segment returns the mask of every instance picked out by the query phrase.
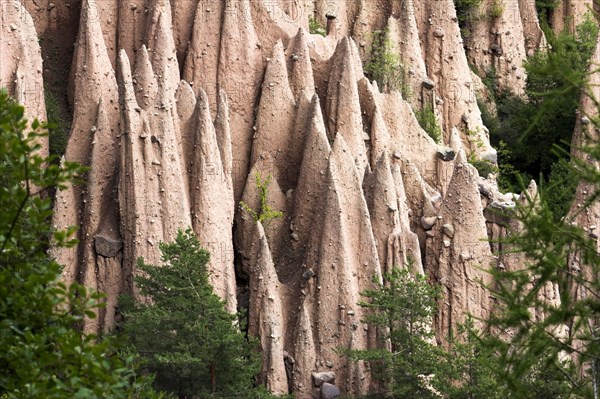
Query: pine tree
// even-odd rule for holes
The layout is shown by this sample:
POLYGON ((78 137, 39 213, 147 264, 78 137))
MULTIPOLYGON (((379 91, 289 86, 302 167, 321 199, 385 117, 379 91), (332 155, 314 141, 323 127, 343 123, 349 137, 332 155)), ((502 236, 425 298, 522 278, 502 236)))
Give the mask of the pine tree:
POLYGON ((254 377, 260 370, 260 360, 256 342, 248 339, 239 330, 238 315, 226 313, 223 301, 214 293, 208 279, 207 264, 210 254, 201 248, 197 239, 189 229, 184 234, 181 230, 173 243, 160 243, 163 265, 146 264, 142 259, 138 259, 138 267, 141 272, 135 279, 141 294, 147 298, 143 301, 136 301, 129 297, 121 298, 124 320, 120 325, 125 339, 145 362, 148 371, 156 374, 155 386, 160 389, 177 394, 179 398, 202 397, 252 397, 259 394, 253 388, 254 377))
POLYGON ((436 287, 430 285, 424 276, 414 276, 406 269, 395 268, 384 276, 385 283, 375 289, 367 290, 361 293, 366 299, 358 304, 368 310, 364 322, 380 331, 380 337, 382 341, 382 349, 352 351, 346 353, 351 359, 369 361, 374 377, 383 383, 384 394, 392 398, 403 398, 408 397, 431 398, 438 397, 438 393, 446 384, 446 377, 449 373, 446 360, 447 355, 443 348, 436 346, 434 342, 434 333, 431 326, 439 291, 436 287))

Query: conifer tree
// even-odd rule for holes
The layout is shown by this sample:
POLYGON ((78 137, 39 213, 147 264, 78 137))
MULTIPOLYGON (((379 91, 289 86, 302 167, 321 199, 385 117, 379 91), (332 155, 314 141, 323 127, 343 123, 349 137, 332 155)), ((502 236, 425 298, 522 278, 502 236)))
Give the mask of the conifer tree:
POLYGON ((180 232, 173 243, 160 243, 163 265, 146 264, 142 258, 137 261, 141 274, 134 279, 145 301, 136 301, 130 297, 123 297, 121 302, 124 318, 121 328, 126 340, 145 362, 147 369, 156 374, 155 387, 174 393, 180 398, 203 397, 256 397, 262 391, 253 389, 254 377, 260 370, 260 360, 256 341, 247 338, 239 329, 238 315, 226 313, 223 301, 215 294, 209 282, 207 268, 209 253, 202 249, 192 231, 180 232))

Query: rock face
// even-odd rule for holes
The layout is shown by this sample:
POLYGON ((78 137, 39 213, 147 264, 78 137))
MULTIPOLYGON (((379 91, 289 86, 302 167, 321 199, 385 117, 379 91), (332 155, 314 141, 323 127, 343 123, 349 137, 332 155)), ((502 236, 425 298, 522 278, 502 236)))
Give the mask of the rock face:
MULTIPOLYGON (((118 294, 139 294, 133 284, 138 256, 157 264, 160 242, 173 240, 179 229, 191 228, 211 254, 210 280, 230 312, 247 307, 250 332, 260 339, 264 359, 260 380, 275 393, 293 392, 300 399, 365 393, 371 381, 364 364, 348 362, 336 348, 363 349, 377 347, 377 332, 362 323, 365 310, 357 305, 362 292, 394 267, 406 267, 443 285, 444 291, 433 327, 441 343, 468 312, 485 319, 493 305, 477 281, 486 278, 481 266, 518 268, 523 259, 494 258, 495 248, 481 239, 502 236, 507 220, 494 216, 493 209, 507 205, 491 181, 483 180, 466 161, 468 153, 491 160, 495 157, 475 97, 477 78, 470 73, 469 62, 482 74, 491 67, 497 71, 500 85, 519 93, 526 79, 521 62, 545 43, 532 0, 483 0, 481 13, 500 3, 502 14, 477 20, 473 35, 463 42, 453 0, 270 1, 229 0, 218 2, 176 0, 84 1, 50 6, 50 1, 8 0, 2 4, 0 39, 0 84, 25 105, 29 116, 45 119, 42 56, 37 37, 64 24, 79 35, 67 35, 62 47, 75 49, 64 96, 69 95, 73 119, 64 159, 89 166, 86 183, 57 193, 53 223, 56 227, 79 226, 77 247, 52 251, 65 268, 64 281, 78 281, 107 293, 107 306, 85 326, 88 331, 103 331, 114 327, 118 294), (407 91, 386 93, 365 77, 363 63, 373 58, 371 30, 385 29, 403 64, 407 91), (444 134, 438 144, 419 126, 414 112, 431 108, 444 134), (329 14, 327 36, 307 33, 309 16, 324 24, 329 14), (282 217, 268 218, 267 209, 284 212, 282 217)), ((560 29, 563 14, 581 20, 587 2, 564 1, 551 17, 554 29, 560 29)), ((590 231, 599 224, 596 206, 577 220, 590 231)), ((580 122, 575 139, 579 143, 590 126, 580 122)), ((591 116, 594 106, 583 98, 582 115, 591 116)), ((589 190, 581 185, 576 202, 583 202, 589 190)), ((547 298, 557 299, 555 287, 548 287, 547 298)))
MULTIPOLYGON (((30 120, 37 118, 41 120, 46 120, 46 113, 44 93, 44 85, 42 73, 42 58, 34 21, 19 0, 10 0, 2 3, 2 13, 0 17, 0 72, 0 87, 7 89, 8 93, 25 106, 25 116, 30 120)), ((48 143, 46 138, 42 143, 42 154, 48 154, 48 143)))

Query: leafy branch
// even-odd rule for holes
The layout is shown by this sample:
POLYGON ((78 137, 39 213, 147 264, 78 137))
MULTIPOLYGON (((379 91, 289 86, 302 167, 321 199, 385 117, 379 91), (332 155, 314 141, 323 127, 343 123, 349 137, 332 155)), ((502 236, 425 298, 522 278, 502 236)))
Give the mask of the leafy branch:
POLYGON ((256 223, 261 222, 266 227, 273 219, 283 217, 283 212, 281 211, 273 210, 269 204, 267 196, 268 192, 268 187, 273 176, 269 174, 265 180, 263 181, 260 173, 256 172, 256 186, 259 190, 260 202, 260 208, 256 211, 243 201, 240 201, 240 206, 244 211, 248 212, 256 223))

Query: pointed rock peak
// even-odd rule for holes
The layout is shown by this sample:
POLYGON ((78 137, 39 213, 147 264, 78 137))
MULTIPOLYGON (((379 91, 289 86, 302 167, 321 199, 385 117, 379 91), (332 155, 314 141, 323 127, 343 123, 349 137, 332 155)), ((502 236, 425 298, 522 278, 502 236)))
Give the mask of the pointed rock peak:
POLYGON ((350 184, 360 186, 360 182, 362 181, 362 174, 359 170, 356 161, 353 156, 351 151, 344 138, 341 134, 337 134, 333 144, 329 161, 329 179, 339 182, 344 181, 344 184, 350 184), (351 183, 344 179, 357 179, 351 183))
POLYGON ((262 222, 258 221, 256 224, 256 230, 255 230, 260 246, 259 252, 258 254, 259 258, 267 258, 265 257, 271 258, 270 250, 269 249, 267 237, 262 222))
POLYGON ((196 142, 197 150, 195 151, 197 158, 199 157, 203 159, 197 159, 196 163, 208 162, 209 160, 204 158, 210 157, 210 162, 215 161, 221 162, 220 153, 218 147, 216 135, 210 112, 210 109, 207 95, 203 89, 200 89, 197 102, 197 135, 196 142))
POLYGON ((360 100, 361 109, 371 118, 375 111, 379 106, 379 93, 375 86, 372 85, 367 78, 363 76, 358 81, 358 89, 360 100))
POLYGON ((222 88, 218 88, 218 106, 219 114, 228 117, 229 110, 228 107, 227 93, 222 88))
POLYGON ((347 36, 345 36, 338 41, 334 54, 332 58, 335 65, 346 65, 352 61, 352 49, 351 51, 349 40, 347 36))
POLYGON ((198 105, 200 110, 204 113, 208 113, 209 119, 210 121, 210 109, 208 99, 208 97, 205 91, 201 88, 198 95, 198 105))
POLYGON ((176 95, 177 109, 180 119, 184 120, 190 118, 193 112, 196 105, 196 97, 192 88, 185 80, 181 80, 177 88, 176 95))
POLYGON ((179 69, 176 54, 176 49, 173 37, 171 6, 169 0, 159 0, 155 6, 148 35, 147 34, 149 47, 152 53, 152 64, 157 75, 161 77, 159 82, 159 86, 175 89, 178 81, 179 83, 179 69))
POLYGON ((374 185, 374 196, 373 200, 383 200, 388 201, 388 211, 397 210, 396 185, 390 163, 390 158, 386 151, 383 152, 376 162, 375 167, 372 173, 372 182, 374 185))
POLYGON ((307 141, 314 141, 310 139, 311 136, 314 137, 317 135, 324 139, 327 143, 327 147, 330 148, 325 129, 325 127, 319 99, 316 94, 312 97, 308 112, 308 116, 310 120, 309 124, 309 128, 308 137, 307 141))
POLYGON ((118 61, 118 69, 117 78, 122 104, 124 104, 126 108, 135 108, 138 106, 133 86, 130 62, 125 50, 121 49, 119 52, 118 61))
POLYGON ((391 170, 389 161, 389 157, 386 151, 383 151, 377 160, 374 171, 375 174, 387 173, 390 172, 391 174, 391 170))
POLYGON ((300 27, 296 36, 292 39, 293 41, 289 47, 287 56, 290 67, 291 75, 292 89, 297 100, 299 99, 301 94, 303 93, 310 98, 315 93, 313 69, 312 68, 312 63, 310 59, 310 52, 308 47, 306 31, 301 27, 300 27))
POLYGON ((345 140, 341 134, 337 134, 333 143, 332 152, 332 158, 335 158, 339 160, 348 156, 352 157, 351 152, 345 140))
POLYGON ((298 30, 296 34, 293 39, 294 41, 294 47, 292 47, 296 50, 303 50, 307 44, 307 37, 306 30, 301 26, 298 30))
POLYGON ((354 65, 355 75, 357 76, 361 76, 361 78, 364 74, 362 63, 358 49, 356 43, 353 38, 349 37, 348 39, 350 51, 350 54, 352 58, 352 61, 354 65))
MULTIPOLYGON (((112 88, 111 85, 103 84, 96 84, 89 79, 101 79, 106 83, 106 78, 113 79, 114 75, 114 71, 106 47, 99 18, 98 17, 100 12, 97 8, 97 2, 89 0, 85 0, 82 5, 82 10, 77 43, 74 57, 75 79, 74 83, 75 97, 75 102, 79 102, 78 95, 84 95, 88 100, 92 93, 96 94, 112 88)), ((92 101, 98 101, 99 96, 92 101)), ((84 108, 88 104, 83 104, 84 108)))
POLYGON ((379 94, 381 93, 376 80, 373 80, 371 84, 372 84, 373 90, 375 92, 379 94))
POLYGON ((384 153, 390 151, 391 143, 391 138, 389 132, 379 109, 377 108, 374 113, 372 118, 370 138, 371 140, 371 149, 372 157, 371 161, 374 165, 376 159, 384 153))
POLYGON ((267 65, 263 87, 263 89, 276 90, 283 88, 284 90, 289 86, 287 69, 282 41, 279 39, 273 48, 271 57, 267 65), (274 85, 282 86, 274 89, 274 85))
POLYGON ((467 165, 467 158, 464 149, 461 148, 457 153, 455 161, 455 167, 458 166, 462 166, 467 165))
POLYGON ((352 151, 353 156, 357 163, 357 168, 362 176, 368 162, 362 116, 355 69, 352 64, 352 59, 349 38, 343 38, 339 43, 333 58, 333 65, 329 77, 327 95, 326 112, 328 116, 328 124, 329 132, 336 132, 336 135, 342 134, 348 146, 352 151))
POLYGON ((147 48, 144 43, 139 50, 136 55, 135 66, 136 75, 138 74, 143 77, 150 76, 154 77, 154 73, 147 48))
POLYGON ((79 36, 80 40, 86 40, 89 45, 96 44, 96 42, 91 40, 83 39, 87 37, 92 37, 92 34, 100 34, 100 38, 103 38, 102 34, 101 29, 99 22, 99 11, 97 7, 97 2, 92 0, 83 0, 81 7, 81 15, 79 36))
POLYGON ((154 103, 157 91, 157 83, 147 49, 145 45, 142 45, 136 56, 135 64, 133 73, 134 83, 136 90, 136 94, 138 102, 143 109, 146 109, 154 103))
POLYGON ((532 201, 536 201, 538 196, 538 188, 536 182, 532 179, 529 184, 527 188, 519 197, 519 203, 522 205, 526 205, 532 201))
MULTIPOLYGON (((228 137, 230 135, 229 126, 230 121, 229 108, 229 103, 227 97, 227 93, 223 90, 219 88, 217 103, 217 112, 215 124, 222 127, 224 130, 226 126, 227 133, 228 137)), ((231 140, 231 136, 226 139, 231 140)), ((227 144, 231 146, 231 143, 227 144)))

